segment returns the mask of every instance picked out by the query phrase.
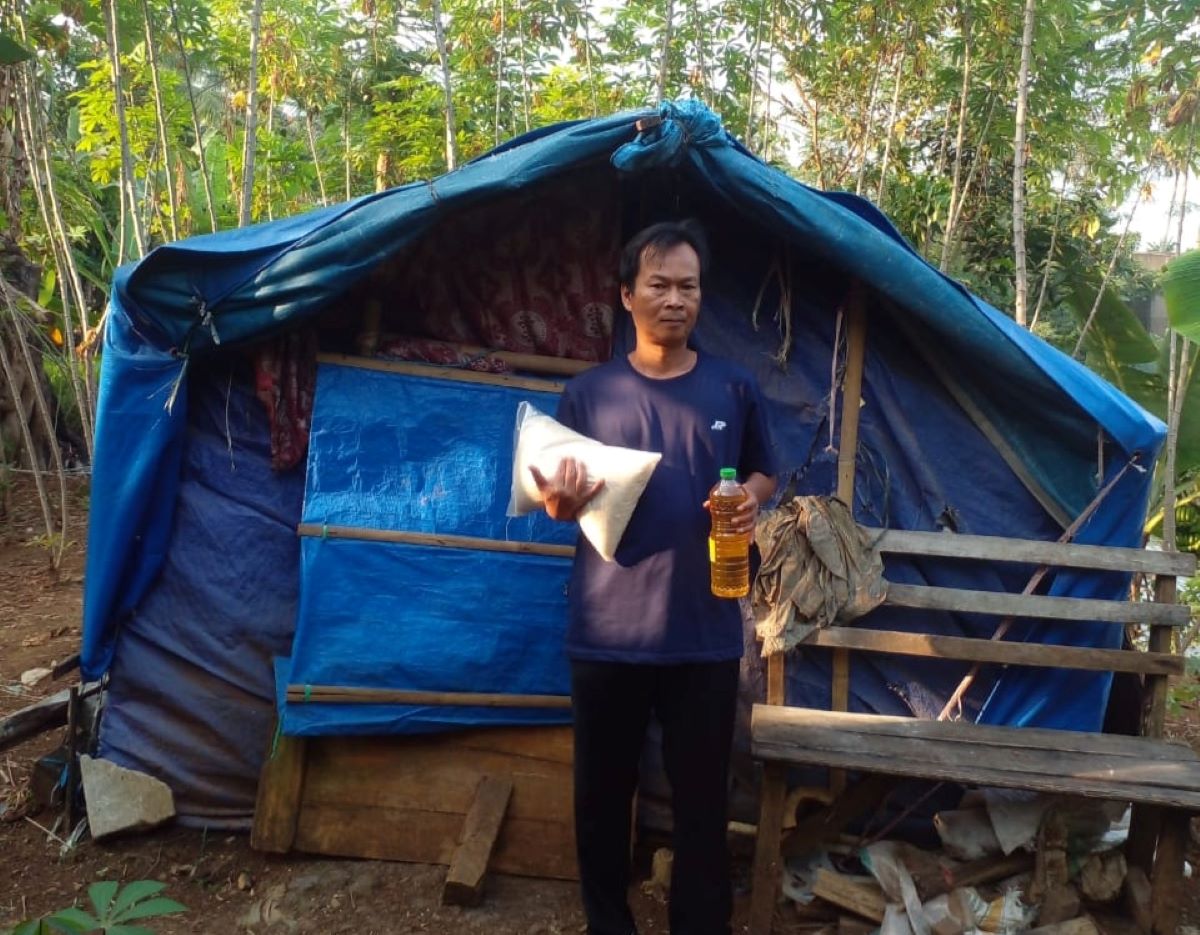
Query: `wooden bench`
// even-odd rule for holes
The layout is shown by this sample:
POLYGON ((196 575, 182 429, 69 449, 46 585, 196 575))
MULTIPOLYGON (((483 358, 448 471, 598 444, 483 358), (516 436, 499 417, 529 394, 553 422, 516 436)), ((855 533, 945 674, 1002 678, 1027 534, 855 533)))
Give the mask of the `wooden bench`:
MULTIPOLYGON (((895 555, 1154 575, 1154 601, 1140 603, 891 584, 885 606, 1070 622, 1101 621, 1149 627, 1149 651, 1071 647, 837 626, 815 632, 805 645, 848 651, 944 658, 974 665, 990 664, 1133 673, 1145 680, 1140 737, 987 725, 951 720, 933 720, 784 707, 782 703, 782 663, 777 661, 768 674, 768 704, 753 707, 751 752, 764 763, 764 787, 755 864, 750 932, 768 933, 778 893, 780 846, 793 853, 812 841, 783 842, 784 770, 790 765, 835 769, 835 789, 846 771, 1081 796, 1133 803, 1134 815, 1126 853, 1130 866, 1141 868, 1150 878, 1153 933, 1173 933, 1177 926, 1189 816, 1200 811, 1200 759, 1189 747, 1162 740, 1169 676, 1184 674, 1184 658, 1171 652, 1173 629, 1188 622, 1190 609, 1175 602, 1176 577, 1195 573, 1194 555, 950 534, 889 531, 879 534, 879 551, 895 555)), ((797 833, 808 836, 821 825, 807 820, 797 833)), ((848 800, 869 783, 861 783, 842 797, 848 800)), ((857 797, 870 804, 870 792, 857 797)))

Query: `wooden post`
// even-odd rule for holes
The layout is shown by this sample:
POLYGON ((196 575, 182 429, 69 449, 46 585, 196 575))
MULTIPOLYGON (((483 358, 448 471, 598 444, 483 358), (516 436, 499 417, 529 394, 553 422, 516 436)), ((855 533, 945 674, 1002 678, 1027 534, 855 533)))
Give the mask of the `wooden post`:
POLYGON ((287 853, 291 848, 294 840, 304 780, 306 752, 306 743, 304 737, 291 737, 279 735, 260 773, 250 847, 256 850, 277 853, 287 853))
MULTIPOLYGON (((786 770, 782 764, 768 762, 764 765, 760 802, 760 814, 756 836, 749 928, 750 935, 770 935, 780 879, 782 830, 787 789, 786 770)), ((785 703, 785 662, 781 653, 767 658, 766 704, 781 705, 785 703)))
POLYGON ((1160 813, 1160 828, 1151 883, 1152 935, 1175 935, 1178 929, 1183 895, 1183 875, 1186 850, 1189 838, 1190 812, 1166 809, 1160 813))
MULTIPOLYGON (((853 515, 855 474, 866 338, 865 291, 860 282, 854 280, 846 303, 847 321, 847 349, 845 373, 843 382, 837 475, 837 496, 847 504, 853 515)), ((847 712, 849 703, 850 661, 848 649, 834 650, 832 664, 832 687, 831 710, 847 712)), ((830 772, 830 787, 836 797, 845 789, 846 777, 844 771, 836 770, 830 772)))
POLYGON ((478 906, 482 900, 485 876, 490 858, 498 837, 513 789, 512 775, 484 775, 481 779, 471 806, 466 816, 458 847, 451 861, 442 891, 442 902, 447 905, 478 906))
MULTIPOLYGON (((1130 865, 1142 869, 1155 882, 1157 890, 1159 870, 1153 859, 1163 825, 1163 810, 1159 807, 1144 805, 1133 805, 1130 832, 1126 847, 1126 856, 1130 865)), ((1168 675, 1147 675, 1145 681, 1145 696, 1141 729, 1141 735, 1151 737, 1163 737, 1168 689, 1168 675)), ((1170 653, 1172 646, 1173 628, 1169 626, 1151 626, 1148 648, 1150 652, 1170 653)), ((1154 599, 1156 603, 1176 603, 1177 578, 1170 575, 1158 575, 1155 579, 1154 599)))

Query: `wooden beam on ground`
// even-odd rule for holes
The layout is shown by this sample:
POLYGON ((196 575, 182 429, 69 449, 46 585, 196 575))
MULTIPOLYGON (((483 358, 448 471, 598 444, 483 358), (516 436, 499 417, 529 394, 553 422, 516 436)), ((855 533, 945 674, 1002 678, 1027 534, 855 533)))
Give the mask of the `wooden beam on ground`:
MULTIPOLYGON (((1148 624, 1163 627, 1185 626, 1190 620, 1190 608, 1186 605, 1159 603, 1137 603, 1125 601, 1018 594, 890 583, 885 603, 889 606, 963 613, 974 613, 1068 621, 1104 622, 1126 624, 1148 624)), ((1162 646, 1151 646, 1152 651, 1163 652, 1162 646)))
POLYGON ((822 868, 818 870, 817 876, 812 888, 814 895, 836 906, 878 923, 883 921, 886 905, 886 898, 877 884, 858 882, 847 878, 840 874, 822 868))
POLYGON ((409 362, 393 361, 331 353, 321 353, 316 356, 319 363, 412 376, 492 386, 499 386, 548 393, 561 393, 564 387, 563 382, 504 374, 496 374, 452 367, 409 362))
POLYGON ((312 523, 301 523, 297 528, 297 535, 304 537, 402 543, 431 547, 539 555, 570 558, 575 555, 575 547, 571 546, 531 542, 487 539, 487 538, 445 534, 437 534, 312 523))
POLYGON ((863 527, 881 553, 1006 562, 1086 569, 1145 573, 1189 577, 1195 574, 1198 561, 1193 553, 1166 552, 1135 548, 1123 548, 940 532, 912 531, 863 527))
POLYGON ((571 696, 393 690, 342 686, 304 685, 293 684, 287 687, 286 698, 289 703, 354 704, 395 704, 429 706, 498 707, 507 708, 568 709, 571 705, 571 696))
POLYGON ((481 778, 473 803, 465 818, 459 845, 450 863, 442 893, 442 902, 447 905, 476 906, 482 901, 485 876, 490 858, 499 834, 513 789, 512 775, 499 776, 485 775, 481 778))
MULTIPOLYGON (((32 737, 67 724, 70 699, 70 689, 65 689, 0 719, 0 752, 32 737)), ((81 699, 99 690, 99 683, 87 683, 78 694, 81 699)))
POLYGON ((894 654, 994 664, 1163 675, 1184 673, 1186 665, 1184 658, 1176 654, 1054 645, 1053 653, 1046 651, 1046 645, 908 632, 870 630, 859 627, 831 627, 814 631, 803 644, 865 652, 894 654))
POLYGON ((272 853, 288 853, 294 841, 303 788, 306 763, 306 738, 279 735, 260 773, 251 838, 252 849, 272 853))

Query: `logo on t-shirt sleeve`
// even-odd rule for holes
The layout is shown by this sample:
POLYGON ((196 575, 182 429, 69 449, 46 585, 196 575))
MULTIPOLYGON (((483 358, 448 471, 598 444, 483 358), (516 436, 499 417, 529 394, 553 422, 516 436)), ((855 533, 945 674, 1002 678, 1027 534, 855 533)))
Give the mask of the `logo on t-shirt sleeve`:
POLYGON ((726 422, 718 419, 713 422, 709 430, 716 431, 723 431, 726 427, 726 422))

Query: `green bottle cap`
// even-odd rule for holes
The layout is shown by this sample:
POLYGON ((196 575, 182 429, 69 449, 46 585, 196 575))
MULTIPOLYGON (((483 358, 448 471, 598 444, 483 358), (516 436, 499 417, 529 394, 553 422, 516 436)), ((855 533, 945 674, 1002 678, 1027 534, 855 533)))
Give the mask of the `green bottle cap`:
POLYGON ((720 469, 719 475, 722 480, 735 480, 737 475, 736 468, 729 467, 725 467, 720 469))

